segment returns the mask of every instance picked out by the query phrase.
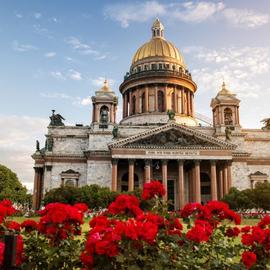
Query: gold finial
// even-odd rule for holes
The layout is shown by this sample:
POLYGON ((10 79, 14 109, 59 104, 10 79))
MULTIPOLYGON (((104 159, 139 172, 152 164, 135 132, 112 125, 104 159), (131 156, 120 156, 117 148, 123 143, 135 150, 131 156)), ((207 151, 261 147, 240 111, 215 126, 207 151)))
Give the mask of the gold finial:
POLYGON ((106 78, 104 81, 104 86, 107 86, 108 88, 108 80, 106 78))
POLYGON ((222 89, 226 89, 226 85, 224 81, 224 80, 223 78, 222 89))

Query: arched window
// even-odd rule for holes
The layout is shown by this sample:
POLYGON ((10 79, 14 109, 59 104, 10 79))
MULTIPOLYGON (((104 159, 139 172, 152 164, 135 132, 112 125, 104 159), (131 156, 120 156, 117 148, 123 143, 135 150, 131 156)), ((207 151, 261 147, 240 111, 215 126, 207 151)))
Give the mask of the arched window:
POLYGON ((145 111, 145 93, 143 93, 141 99, 142 104, 141 105, 141 110, 143 114, 145 111))
POLYGON ((233 125, 232 110, 229 108, 225 108, 224 111, 224 121, 225 125, 233 125))
POLYGON ((136 98, 134 95, 132 98, 132 114, 135 114, 136 112, 136 98))
POLYGON ((163 91, 158 91, 158 110, 159 112, 163 112, 165 111, 164 104, 164 95, 163 91))

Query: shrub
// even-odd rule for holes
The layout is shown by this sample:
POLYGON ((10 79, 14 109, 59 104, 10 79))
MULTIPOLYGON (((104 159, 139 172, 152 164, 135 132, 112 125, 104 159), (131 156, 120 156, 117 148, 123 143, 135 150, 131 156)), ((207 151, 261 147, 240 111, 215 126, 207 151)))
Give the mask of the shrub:
POLYGON ((66 186, 50 190, 50 191, 45 194, 43 201, 44 205, 51 203, 58 202, 65 203, 73 205, 76 203, 81 202, 86 204, 92 209, 107 208, 110 203, 117 197, 118 193, 116 192, 110 191, 110 189, 106 187, 101 187, 98 185, 94 184, 92 185, 88 185, 81 187, 70 187, 66 186))
MULTIPOLYGON (((114 202, 109 205, 108 210, 95 215, 89 222, 90 228, 89 232, 79 238, 83 221, 83 212, 88 210, 85 204, 78 203, 73 206, 61 203, 50 203, 39 213, 41 217, 38 223, 32 220, 25 221, 21 224, 5 219, 15 211, 10 202, 6 200, 0 203, 0 235, 3 235, 4 230, 16 231, 19 235, 19 241, 17 247, 17 266, 24 270, 63 269, 106 270, 112 269, 127 270, 132 269, 157 270, 161 269, 192 270, 199 269, 264 270, 270 267, 269 253, 270 249, 270 216, 266 216, 255 226, 238 227, 241 221, 240 216, 229 208, 225 202, 211 201, 204 205, 197 203, 189 203, 180 212, 167 212, 168 206, 161 197, 163 193, 162 187, 158 186, 154 183, 149 183, 143 191, 145 198, 154 202, 153 207, 147 211, 143 211, 139 200, 136 196, 128 194, 119 195, 114 202)), ((3 261, 4 244, 0 240, 0 268, 3 261)))

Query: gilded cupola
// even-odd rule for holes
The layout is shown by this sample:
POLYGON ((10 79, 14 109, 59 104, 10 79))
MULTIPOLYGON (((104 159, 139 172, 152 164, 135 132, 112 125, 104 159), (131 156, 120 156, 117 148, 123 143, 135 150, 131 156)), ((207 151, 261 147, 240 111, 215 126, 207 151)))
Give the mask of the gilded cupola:
POLYGON ((130 69, 126 74, 123 82, 120 86, 120 90, 123 100, 123 119, 121 123, 129 123, 141 125, 164 124, 169 120, 168 114, 174 114, 176 123, 192 126, 196 126, 197 122, 194 115, 194 97, 197 87, 185 65, 183 58, 177 47, 165 39, 164 34, 164 27, 160 20, 156 19, 152 25, 151 29, 152 35, 151 39, 140 47, 133 56, 132 63, 130 69))
POLYGON ((164 62, 168 65, 174 66, 176 69, 180 67, 185 69, 186 67, 182 56, 180 52, 171 42, 167 41, 164 37, 164 27, 160 20, 156 19, 152 26, 152 36, 151 40, 142 45, 137 51, 134 55, 132 60, 131 71, 138 66, 149 63, 157 61, 164 63, 164 62))

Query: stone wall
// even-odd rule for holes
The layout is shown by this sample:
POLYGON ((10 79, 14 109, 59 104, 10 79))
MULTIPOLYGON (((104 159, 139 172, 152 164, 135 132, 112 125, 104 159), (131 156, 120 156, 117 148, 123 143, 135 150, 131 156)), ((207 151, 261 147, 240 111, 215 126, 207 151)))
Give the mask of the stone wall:
POLYGON ((95 161, 89 160, 87 163, 87 183, 88 185, 93 184, 97 184, 101 186, 106 186, 110 188, 111 188, 111 161, 95 161))
POLYGON ((56 188, 60 187, 61 183, 61 178, 60 174, 64 171, 71 169, 75 171, 80 173, 79 182, 78 181, 79 186, 82 186, 87 184, 87 164, 85 163, 67 163, 53 162, 51 172, 48 172, 46 169, 44 175, 44 179, 46 180, 46 184, 44 180, 44 191, 54 188, 56 188))

